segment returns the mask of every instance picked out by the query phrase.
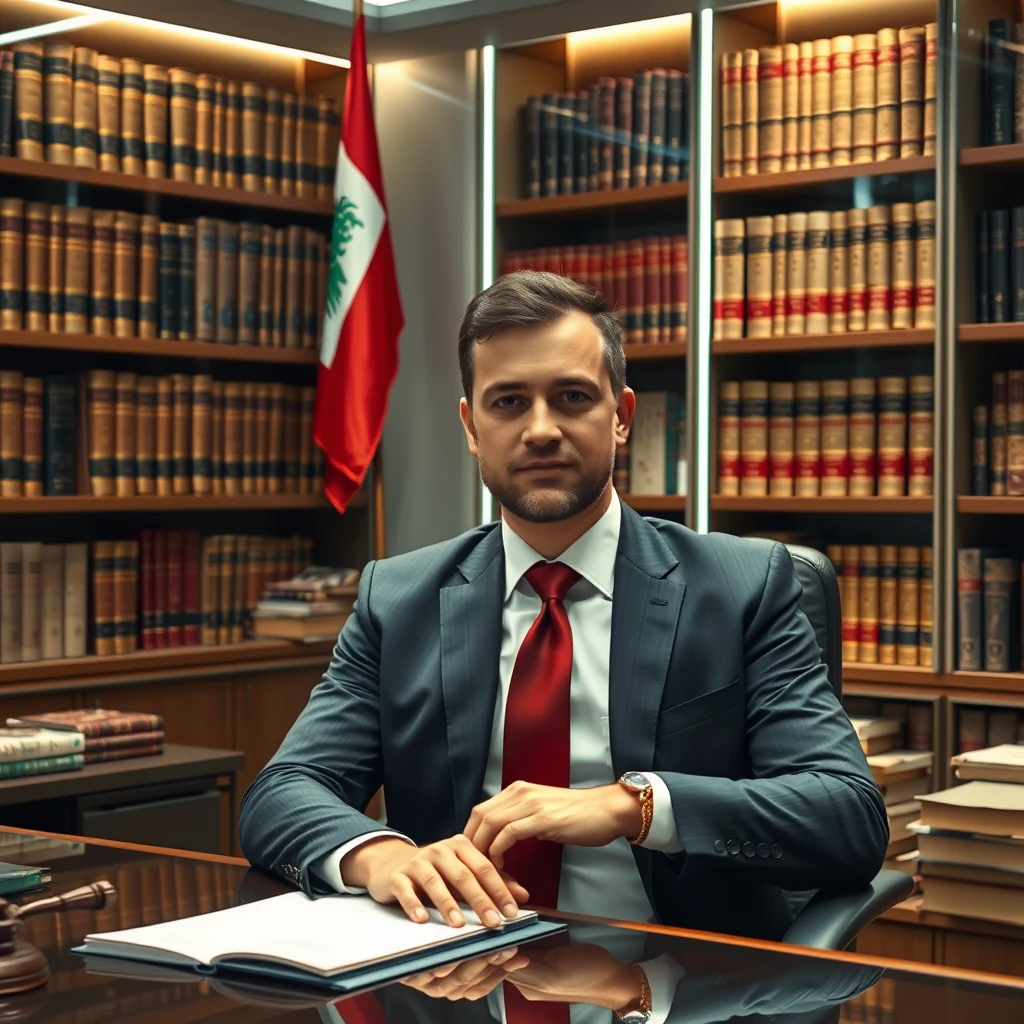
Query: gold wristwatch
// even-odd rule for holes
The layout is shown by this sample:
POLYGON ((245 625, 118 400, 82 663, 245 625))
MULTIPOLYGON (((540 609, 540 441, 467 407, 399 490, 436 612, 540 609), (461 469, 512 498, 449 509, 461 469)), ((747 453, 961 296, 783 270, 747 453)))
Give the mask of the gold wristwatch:
POLYGON ((629 792, 635 795, 641 801, 642 819, 642 826, 639 835, 634 839, 629 840, 630 844, 637 846, 642 845, 649 833, 653 818, 653 790, 646 776, 638 772, 627 772, 619 778, 618 783, 629 792))
POLYGON ((641 984, 641 993, 639 1000, 632 1002, 622 1009, 614 1011, 616 1018, 624 1024, 647 1024, 652 1014, 652 995, 650 985, 646 973, 640 964, 634 963, 630 965, 637 973, 641 984))

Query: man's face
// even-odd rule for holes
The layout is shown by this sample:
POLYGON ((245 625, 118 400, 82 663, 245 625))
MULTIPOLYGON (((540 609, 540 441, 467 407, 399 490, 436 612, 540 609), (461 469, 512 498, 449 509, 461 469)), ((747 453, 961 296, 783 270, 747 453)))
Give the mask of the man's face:
POLYGON ((504 331, 475 346, 472 409, 463 398, 461 412, 470 451, 477 458, 483 481, 506 510, 530 522, 553 522, 567 519, 589 508, 600 498, 611 478, 616 448, 625 442, 636 400, 628 387, 618 401, 613 394, 598 328, 586 314, 574 312, 549 325, 504 331))

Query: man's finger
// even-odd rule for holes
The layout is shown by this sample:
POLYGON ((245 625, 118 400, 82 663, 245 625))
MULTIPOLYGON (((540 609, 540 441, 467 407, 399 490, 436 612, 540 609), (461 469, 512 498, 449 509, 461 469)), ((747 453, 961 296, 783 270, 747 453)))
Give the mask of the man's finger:
POLYGON ((498 869, 469 842, 456 844, 455 854, 472 872, 482 889, 504 917, 511 919, 515 917, 518 911, 516 900, 498 869))
POLYGON ((509 822, 497 834, 487 852, 492 859, 503 858, 504 853, 518 842, 528 838, 540 837, 547 826, 540 815, 533 815, 528 817, 509 822))
POLYGON ((411 880, 405 875, 397 875, 392 884, 392 894, 402 907, 409 918, 417 923, 424 923, 428 918, 427 912, 421 901, 411 880))
POLYGON ((412 861, 406 868, 408 875, 437 909, 450 926, 458 928, 465 924, 465 919, 462 911, 439 872, 438 868, 434 863, 426 861, 412 861))

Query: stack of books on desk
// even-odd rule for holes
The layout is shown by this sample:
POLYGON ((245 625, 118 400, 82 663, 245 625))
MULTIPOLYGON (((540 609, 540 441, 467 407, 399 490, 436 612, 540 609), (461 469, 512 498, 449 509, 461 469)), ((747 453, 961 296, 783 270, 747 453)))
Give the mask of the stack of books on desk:
POLYGON ((955 756, 951 762, 963 784, 922 798, 921 820, 911 827, 918 834, 923 890, 922 909, 1024 926, 1024 745, 1005 744, 955 756))
POLYGON ((358 590, 359 570, 318 567, 310 567, 289 580, 268 584, 251 614, 251 635, 255 637, 285 639, 306 642, 335 639, 353 609, 358 590))
POLYGON ((79 765, 107 761, 128 759, 162 754, 164 739, 162 716, 139 712, 125 712, 109 709, 84 709, 44 713, 7 719, 7 726, 15 731, 24 727, 40 727, 66 738, 69 743, 77 740, 80 760, 79 765))
POLYGON ((7 728, 0 728, 0 779, 9 779, 74 770, 82 767, 85 762, 85 741, 83 736, 30 724, 19 727, 20 723, 9 720, 7 728))

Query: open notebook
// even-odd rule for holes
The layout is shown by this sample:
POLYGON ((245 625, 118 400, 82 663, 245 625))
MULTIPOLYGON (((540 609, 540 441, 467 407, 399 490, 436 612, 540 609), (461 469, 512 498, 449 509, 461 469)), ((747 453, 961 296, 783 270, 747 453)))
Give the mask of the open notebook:
POLYGON ((203 915, 118 931, 88 935, 76 952, 188 968, 204 973, 241 971, 346 992, 373 986, 446 964, 495 951, 565 930, 565 925, 540 921, 535 913, 521 910, 517 918, 494 930, 486 929, 472 912, 466 912, 467 924, 461 929, 450 928, 434 910, 426 923, 416 925, 397 905, 381 906, 368 897, 328 896, 312 900, 297 892, 203 915))

